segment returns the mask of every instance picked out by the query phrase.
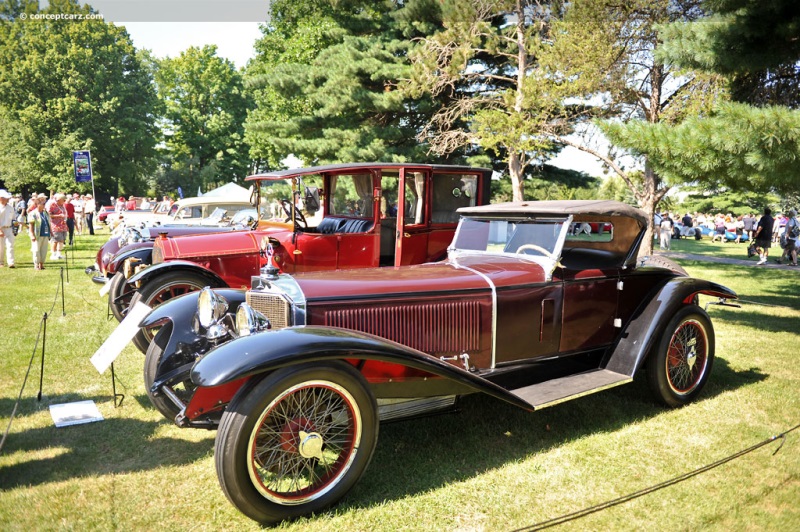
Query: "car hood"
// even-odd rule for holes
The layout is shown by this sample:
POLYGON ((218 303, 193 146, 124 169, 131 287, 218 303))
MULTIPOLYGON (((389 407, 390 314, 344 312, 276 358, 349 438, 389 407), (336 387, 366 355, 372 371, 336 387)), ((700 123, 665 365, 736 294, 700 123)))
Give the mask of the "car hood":
POLYGON ((541 265, 533 261, 511 257, 481 255, 477 256, 462 256, 457 259, 449 259, 443 262, 409 266, 345 270, 339 270, 333 275, 329 272, 314 272, 298 274, 294 277, 307 299, 350 298, 418 294, 479 290, 487 290, 493 286, 499 288, 511 286, 545 283, 545 273, 541 265))

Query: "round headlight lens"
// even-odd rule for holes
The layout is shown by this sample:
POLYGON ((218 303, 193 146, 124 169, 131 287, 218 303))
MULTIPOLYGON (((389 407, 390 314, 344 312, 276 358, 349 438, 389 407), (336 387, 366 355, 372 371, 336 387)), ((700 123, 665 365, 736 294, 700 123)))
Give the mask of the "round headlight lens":
POLYGON ((254 309, 248 303, 241 303, 236 313, 236 327, 238 336, 248 336, 264 330, 270 329, 271 325, 268 319, 262 314, 254 309))
POLYGON ((224 317, 228 307, 227 301, 208 287, 206 287, 201 290, 198 300, 198 318, 201 326, 207 329, 216 324, 224 317))

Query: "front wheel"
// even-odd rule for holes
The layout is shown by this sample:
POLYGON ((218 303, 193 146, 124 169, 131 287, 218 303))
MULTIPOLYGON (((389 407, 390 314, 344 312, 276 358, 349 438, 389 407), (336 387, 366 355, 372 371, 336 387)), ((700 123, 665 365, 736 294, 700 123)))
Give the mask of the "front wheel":
POLYGON ((361 477, 369 463, 377 441, 378 421, 376 401, 368 389, 366 381, 353 367, 343 363, 329 363, 285 368, 272 373, 261 381, 248 383, 234 397, 222 417, 215 443, 215 461, 219 482, 228 499, 243 513, 259 523, 268 524, 322 510, 342 498, 361 477))
POLYGON ((124 318, 132 298, 135 291, 128 283, 123 273, 118 271, 109 282, 110 286, 108 297, 110 309, 114 317, 121 322, 124 318))
POLYGON ((666 406, 673 407, 683 406, 696 398, 707 381, 713 365, 715 345, 714 331, 708 316, 701 308, 692 305, 681 308, 671 319, 660 340, 656 352, 652 353, 648 360, 646 369, 649 385, 655 397, 666 406))
MULTIPOLYGON (((175 297, 199 290, 211 284, 208 280, 200 275, 187 272, 175 271, 156 276, 144 283, 131 299, 130 307, 134 306, 137 302, 141 302, 153 308, 175 297)), ((145 355, 154 335, 154 331, 148 329, 140 328, 133 340, 134 345, 145 355)))

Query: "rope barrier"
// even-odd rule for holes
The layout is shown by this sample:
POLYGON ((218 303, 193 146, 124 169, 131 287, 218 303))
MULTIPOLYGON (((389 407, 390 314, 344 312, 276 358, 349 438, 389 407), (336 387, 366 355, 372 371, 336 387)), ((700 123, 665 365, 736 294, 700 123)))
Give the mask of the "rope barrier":
POLYGON ((799 424, 779 434, 770 437, 752 446, 714 462, 669 480, 617 498, 577 511, 531 525, 514 531, 515 532, 541 530, 570 522, 611 507, 616 506, 659 490, 676 484, 720 466, 735 459, 745 455, 780 439, 780 446, 772 453, 773 457, 782 448, 787 434, 800 428, 799 424))

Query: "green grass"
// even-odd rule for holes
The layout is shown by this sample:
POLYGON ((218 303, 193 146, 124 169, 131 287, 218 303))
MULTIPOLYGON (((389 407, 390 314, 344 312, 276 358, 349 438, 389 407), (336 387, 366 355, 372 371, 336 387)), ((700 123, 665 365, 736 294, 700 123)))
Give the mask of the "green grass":
MULTIPOLYGON (((800 273, 682 260, 690 274, 731 286, 746 300, 775 306, 748 304, 739 309, 713 307, 709 310, 717 333, 717 357, 709 383, 698 403, 670 411, 651 402, 646 383, 641 381, 530 414, 483 395, 464 398, 460 413, 382 425, 376 453, 363 479, 342 502, 327 513, 284 524, 279 528, 298 530, 506 530, 522 527, 611 499, 669 479, 729 455, 800 423, 800 368, 798 350, 800 273)), ((62 317, 58 270, 52 262, 44 272, 33 272, 28 243, 18 240, 18 270, 0 269, 0 430, 4 432, 30 361, 43 313, 49 312, 42 402, 37 401, 40 359, 37 354, 20 406, 0 458, 0 526, 1 530, 248 530, 258 528, 229 504, 217 483, 213 460, 213 432, 176 428, 150 407, 142 385, 142 355, 129 345, 115 364, 119 391, 127 395, 121 407, 113 407, 110 374, 99 375, 88 359, 114 329, 97 288, 83 272, 105 237, 80 238, 65 289, 66 316, 62 317), (106 420, 102 422, 56 429, 48 413, 49 404, 94 399, 106 420)), ((789 434, 780 453, 774 443, 695 478, 566 525, 569 530, 691 530, 798 529, 800 521, 800 430, 789 434)), ((680 240, 672 248, 693 253, 744 253, 744 246, 680 240)))

